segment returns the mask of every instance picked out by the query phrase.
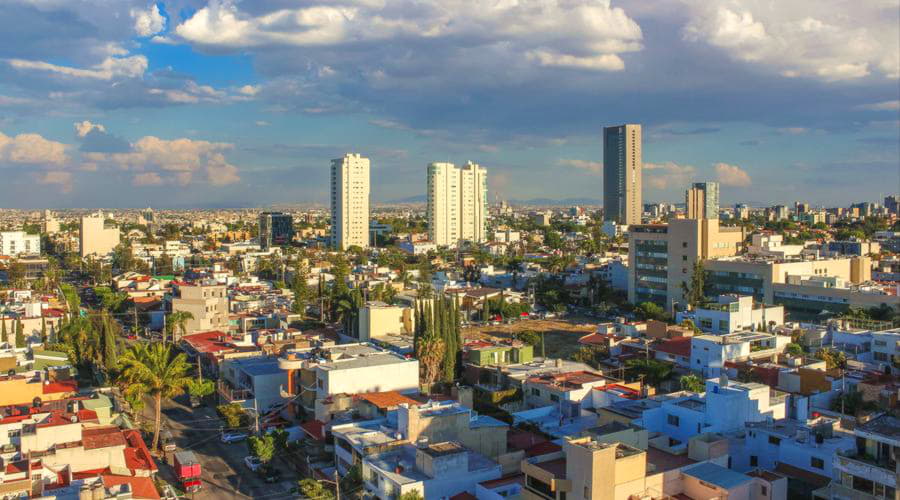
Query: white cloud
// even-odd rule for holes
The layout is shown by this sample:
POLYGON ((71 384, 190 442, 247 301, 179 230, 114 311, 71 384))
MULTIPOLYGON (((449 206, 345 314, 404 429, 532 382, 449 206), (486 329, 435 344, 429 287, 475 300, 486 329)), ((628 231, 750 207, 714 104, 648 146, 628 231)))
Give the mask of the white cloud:
POLYGON ((100 132, 104 132, 106 131, 105 127, 101 124, 96 124, 86 120, 74 123, 76 134, 79 138, 83 138, 92 131, 96 130, 100 132))
POLYGON ((603 163, 601 162, 590 161, 578 159, 561 159, 557 161, 557 165, 570 167, 598 175, 603 173, 603 163))
POLYGON ((134 186, 153 186, 162 185, 163 181, 161 177, 158 173, 154 172, 144 172, 135 174, 131 181, 134 186))
POLYGON ((890 101, 885 101, 863 105, 857 106, 858 109, 861 109, 875 111, 895 111, 900 110, 900 100, 888 100, 890 101))
POLYGON ((650 187, 661 190, 673 187, 679 188, 684 187, 693 179, 696 172, 696 167, 689 165, 680 165, 673 162, 658 163, 649 163, 645 162, 643 165, 643 181, 650 187))
POLYGON ((780 134, 789 135, 802 135, 808 133, 809 129, 805 127, 785 127, 777 129, 780 134))
POLYGON ((262 86, 256 85, 245 85, 237 89, 239 93, 248 96, 255 96, 260 90, 262 86))
POLYGON ((66 152, 66 144, 46 139, 39 134, 29 133, 20 134, 13 137, 0 133, 0 163, 32 164, 39 165, 63 165, 68 159, 66 152))
POLYGON ((72 175, 70 172, 58 170, 53 170, 42 173, 37 176, 37 182, 41 184, 54 185, 59 186, 61 191, 65 193, 71 192, 72 188, 72 175))
POLYGON ((159 33, 165 29, 166 19, 162 15, 157 5, 154 3, 147 10, 133 9, 129 12, 134 22, 134 29, 137 34, 142 37, 147 37, 159 33))
POLYGON ((36 61, 20 59, 10 59, 6 61, 14 68, 20 70, 29 70, 44 71, 73 77, 106 80, 122 77, 127 78, 142 77, 148 66, 147 58, 143 54, 125 57, 107 57, 99 64, 89 69, 58 65, 42 61, 36 61))
POLYGON ((738 166, 724 163, 718 163, 714 165, 718 182, 725 186, 742 187, 749 187, 752 183, 750 175, 744 170, 738 166))
MULTIPOLYGON (((475 0, 411 0, 334 3, 320 1, 300 8, 285 8, 255 15, 242 11, 234 0, 214 0, 174 28, 174 33, 188 43, 234 49, 270 46, 324 47, 392 40, 399 44, 417 44, 416 39, 431 44, 438 40, 446 40, 462 53, 481 46, 486 49, 479 54, 485 58, 493 51, 511 51, 515 57, 501 62, 508 64, 530 61, 540 66, 573 67, 593 70, 618 71, 625 66, 619 54, 641 50, 642 33, 640 27, 620 8, 611 7, 610 0, 545 0, 538 2, 483 2, 475 0)), ((335 71, 330 65, 318 70, 318 77, 332 76, 335 71)))
POLYGON ((829 81, 858 79, 874 74, 895 79, 900 77, 900 53, 897 49, 897 41, 900 36, 896 15, 896 2, 822 2, 818 0, 797 0, 779 3, 777 9, 767 0, 745 0, 739 3, 720 0, 685 0, 690 18, 682 32, 687 41, 707 44, 723 51, 732 58, 767 68, 785 77, 806 77, 829 81))
POLYGON ((256 125, 262 127, 269 126, 270 124, 269 122, 262 120, 258 120, 254 122, 255 124, 256 125))

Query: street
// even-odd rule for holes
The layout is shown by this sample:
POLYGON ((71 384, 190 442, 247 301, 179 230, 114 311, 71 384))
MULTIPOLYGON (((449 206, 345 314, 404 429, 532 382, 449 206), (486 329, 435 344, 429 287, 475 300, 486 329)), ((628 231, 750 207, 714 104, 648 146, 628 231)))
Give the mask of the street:
MULTIPOLYGON (((181 402, 187 398, 183 396, 177 401, 163 400, 162 427, 170 430, 179 450, 192 450, 201 464, 203 489, 190 497, 198 500, 262 498, 271 499, 298 498, 297 494, 291 494, 290 490, 297 484, 296 474, 277 458, 271 463, 282 472, 282 480, 273 484, 267 484, 244 465, 243 458, 249 454, 246 442, 227 444, 221 442, 219 428, 221 424, 212 405, 193 409, 181 402)), ((171 466, 161 464, 159 476, 174 486, 179 486, 171 466)), ((152 422, 153 403, 148 397, 143 413, 145 418, 152 422)))

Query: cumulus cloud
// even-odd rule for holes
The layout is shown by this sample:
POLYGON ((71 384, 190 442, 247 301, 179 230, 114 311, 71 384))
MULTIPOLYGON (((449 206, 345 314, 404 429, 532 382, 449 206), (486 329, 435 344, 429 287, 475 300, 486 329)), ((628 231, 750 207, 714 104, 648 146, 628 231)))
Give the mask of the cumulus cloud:
POLYGON ((154 4, 144 10, 138 9, 131 9, 130 14, 134 22, 134 29, 137 34, 142 37, 148 37, 157 34, 165 29, 166 19, 161 13, 157 5, 154 4))
POLYGON ((95 124, 87 120, 83 120, 85 121, 75 123, 74 126, 76 133, 77 137, 83 138, 91 132, 95 130, 102 132, 106 131, 105 127, 101 124, 95 124))
POLYGON ((133 175, 135 176, 132 179, 132 184, 135 186, 153 186, 162 185, 163 181, 161 177, 158 173, 154 172, 144 172, 133 175))
POLYGON ((900 31, 896 22, 896 2, 863 2, 823 5, 821 1, 807 0, 780 3, 775 10, 767 0, 746 0, 738 4, 705 0, 687 0, 690 17, 682 32, 687 41, 707 44, 724 52, 734 59, 768 68, 785 77, 806 77, 829 81, 858 79, 874 74, 893 79, 900 77, 900 52, 896 49, 900 31))
POLYGON ((752 183, 750 175, 744 170, 738 166, 724 163, 717 163, 714 166, 718 182, 724 186, 741 187, 749 187, 752 183))
MULTIPOLYGON (((391 40, 412 47, 411 43, 443 40, 458 47, 461 53, 474 47, 493 47, 503 44, 516 50, 520 59, 528 59, 541 66, 560 66, 599 70, 621 70, 625 64, 617 54, 641 50, 642 30, 622 9, 611 7, 610 0, 581 1, 550 0, 540 3, 518 2, 479 2, 475 0, 446 0, 336 3, 320 2, 297 8, 283 8, 261 13, 242 11, 234 0, 217 0, 198 10, 174 29, 176 36, 192 44, 233 49, 272 46, 324 47, 391 40)), ((334 68, 325 66, 326 76, 334 73, 334 68)))
POLYGON ((68 159, 66 152, 66 144, 46 139, 39 134, 25 133, 10 137, 0 132, 0 163, 30 164, 41 165, 63 165, 68 159))
POLYGON ((561 159, 557 161, 557 165, 560 166, 570 167, 590 173, 600 175, 603 171, 603 163, 601 162, 590 161, 578 159, 561 159))
POLYGON ((680 165, 673 162, 657 163, 650 163, 644 162, 643 167, 644 173, 643 180, 647 185, 653 188, 662 190, 675 186, 686 186, 693 178, 696 173, 696 167, 689 165, 680 165))
POLYGON ((107 57, 100 63, 89 68, 81 68, 59 65, 41 61, 18 59, 9 59, 7 64, 18 70, 29 70, 40 71, 72 77, 105 80, 110 80, 116 78, 134 78, 142 76, 148 67, 148 59, 142 55, 134 55, 126 57, 107 57))
POLYGON ((37 175, 37 182, 41 184, 59 186, 60 190, 65 193, 68 193, 72 191, 72 175, 69 171, 55 170, 51 170, 37 175))

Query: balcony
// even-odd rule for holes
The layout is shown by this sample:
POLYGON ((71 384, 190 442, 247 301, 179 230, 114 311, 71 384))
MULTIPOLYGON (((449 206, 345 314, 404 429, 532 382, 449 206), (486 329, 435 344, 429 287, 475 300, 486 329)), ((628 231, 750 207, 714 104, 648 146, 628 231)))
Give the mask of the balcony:
POLYGON ((897 484, 895 469, 888 469, 889 465, 886 460, 876 460, 875 458, 854 453, 850 457, 839 453, 837 457, 836 467, 840 470, 850 474, 896 488, 897 484))
POLYGON ((220 380, 218 383, 218 390, 220 394, 228 403, 241 402, 254 399, 254 395, 252 391, 248 389, 236 389, 232 387, 230 383, 220 380))

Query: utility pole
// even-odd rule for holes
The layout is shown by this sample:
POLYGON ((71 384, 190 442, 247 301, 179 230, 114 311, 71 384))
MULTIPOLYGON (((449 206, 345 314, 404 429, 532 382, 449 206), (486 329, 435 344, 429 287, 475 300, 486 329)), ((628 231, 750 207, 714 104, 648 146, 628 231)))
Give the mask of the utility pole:
POLYGON ((340 500, 340 478, 338 472, 337 467, 335 467, 334 476, 336 492, 335 496, 336 500, 340 500))
POLYGON ((166 339, 167 335, 166 334, 166 315, 165 310, 163 310, 162 329, 161 334, 162 332, 162 339, 165 346, 166 343, 166 339))

